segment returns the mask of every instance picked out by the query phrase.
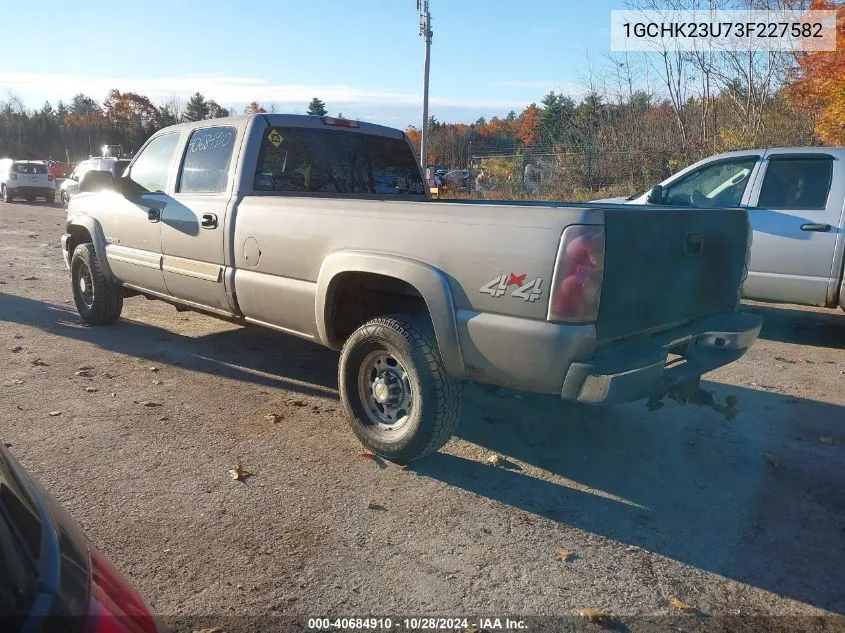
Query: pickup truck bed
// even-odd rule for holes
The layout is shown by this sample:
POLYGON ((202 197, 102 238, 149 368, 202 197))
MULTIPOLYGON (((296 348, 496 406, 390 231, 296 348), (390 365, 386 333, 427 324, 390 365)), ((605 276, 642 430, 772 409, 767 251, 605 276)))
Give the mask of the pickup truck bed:
POLYGON ((124 295, 138 293, 231 319, 293 334, 341 351, 338 388, 353 430, 368 447, 390 459, 406 462, 438 449, 454 431, 460 417, 461 383, 467 379, 559 396, 566 400, 609 404, 659 396, 679 386, 695 386, 701 374, 738 358, 756 340, 761 319, 736 312, 748 255, 748 217, 742 209, 709 209, 701 214, 668 207, 642 209, 596 204, 431 201, 403 132, 366 124, 291 115, 260 115, 177 126, 157 133, 137 155, 123 179, 86 175, 68 209, 68 229, 62 241, 79 313, 92 324, 114 322, 124 295), (226 169, 208 180, 221 190, 201 194, 179 190, 195 159, 208 170, 209 156, 193 157, 196 147, 230 133, 226 169), (145 148, 170 142, 173 154, 159 191, 146 186, 145 148), (667 369, 668 356, 681 358, 667 369))

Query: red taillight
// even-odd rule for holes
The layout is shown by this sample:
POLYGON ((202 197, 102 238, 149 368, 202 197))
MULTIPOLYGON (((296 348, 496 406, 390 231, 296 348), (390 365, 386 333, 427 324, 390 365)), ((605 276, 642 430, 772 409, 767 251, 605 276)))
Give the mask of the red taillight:
POLYGON ((92 548, 90 553, 91 569, 91 589, 86 633, 161 633, 152 614, 141 596, 102 554, 92 548))
POLYGON ((322 120, 324 124, 329 125, 340 127, 354 128, 358 128, 359 126, 358 122, 350 120, 334 118, 332 117, 323 117, 322 120))
POLYGON ((597 317, 602 286, 604 259, 604 230, 603 226, 587 225, 572 225, 565 229, 562 236, 553 278, 548 314, 549 321, 586 322, 595 321, 597 317))

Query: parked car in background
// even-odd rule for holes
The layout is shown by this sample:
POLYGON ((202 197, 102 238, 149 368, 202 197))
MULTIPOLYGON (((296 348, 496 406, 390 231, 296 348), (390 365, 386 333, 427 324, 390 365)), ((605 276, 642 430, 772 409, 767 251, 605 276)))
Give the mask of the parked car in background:
POLYGON ((30 202, 34 202, 39 197, 44 198, 49 204, 55 201, 55 180, 49 173, 46 161, 13 160, 0 167, 0 195, 5 202, 9 203, 19 198, 23 198, 30 202))
POLYGON ((121 176, 131 161, 130 159, 121 159, 113 157, 100 157, 98 158, 91 158, 81 162, 77 165, 69 176, 64 180, 60 186, 60 200, 63 206, 66 208, 71 198, 78 193, 79 187, 79 183, 84 175, 89 171, 108 171, 116 178, 121 176))
POLYGON ((56 180, 65 178, 72 172, 72 167, 67 163, 51 160, 47 160, 48 168, 48 173, 56 180))
POLYGON ((63 509, 10 454, 6 447, 0 443, 0 629, 5 633, 53 632, 118 633, 166 633, 166 629, 152 613, 142 597, 99 551, 89 543, 77 525, 63 509))
POLYGON ((630 205, 667 205, 703 208, 718 207, 744 207, 748 209, 753 235, 749 273, 743 287, 743 296, 752 299, 845 309, 845 148, 798 147, 736 151, 712 156, 696 163, 665 180, 648 192, 625 198, 604 199, 597 202, 618 202, 630 205))

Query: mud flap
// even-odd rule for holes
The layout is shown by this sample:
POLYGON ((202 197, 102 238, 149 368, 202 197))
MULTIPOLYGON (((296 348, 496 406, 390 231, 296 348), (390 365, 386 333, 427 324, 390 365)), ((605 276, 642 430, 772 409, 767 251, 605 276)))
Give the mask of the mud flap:
POLYGON ((715 392, 700 388, 700 378, 696 377, 676 384, 654 395, 650 396, 647 402, 647 406, 650 411, 658 410, 664 406, 663 398, 668 398, 683 405, 690 404, 709 407, 721 414, 729 421, 734 419, 738 414, 737 398, 733 395, 727 396, 724 403, 720 402, 715 392))

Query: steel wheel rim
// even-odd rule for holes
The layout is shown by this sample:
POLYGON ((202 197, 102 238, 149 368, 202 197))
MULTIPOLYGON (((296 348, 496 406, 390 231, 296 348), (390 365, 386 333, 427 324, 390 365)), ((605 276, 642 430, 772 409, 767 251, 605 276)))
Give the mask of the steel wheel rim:
POLYGON ((400 361, 388 351, 379 350, 369 353, 361 362, 358 374, 359 395, 369 425, 388 431, 398 430, 407 424, 413 407, 413 394, 408 373, 400 361))
POLYGON ((79 291, 80 297, 85 305, 90 308, 94 302, 94 289, 93 278, 90 269, 85 263, 81 263, 78 269, 77 287, 79 291))

